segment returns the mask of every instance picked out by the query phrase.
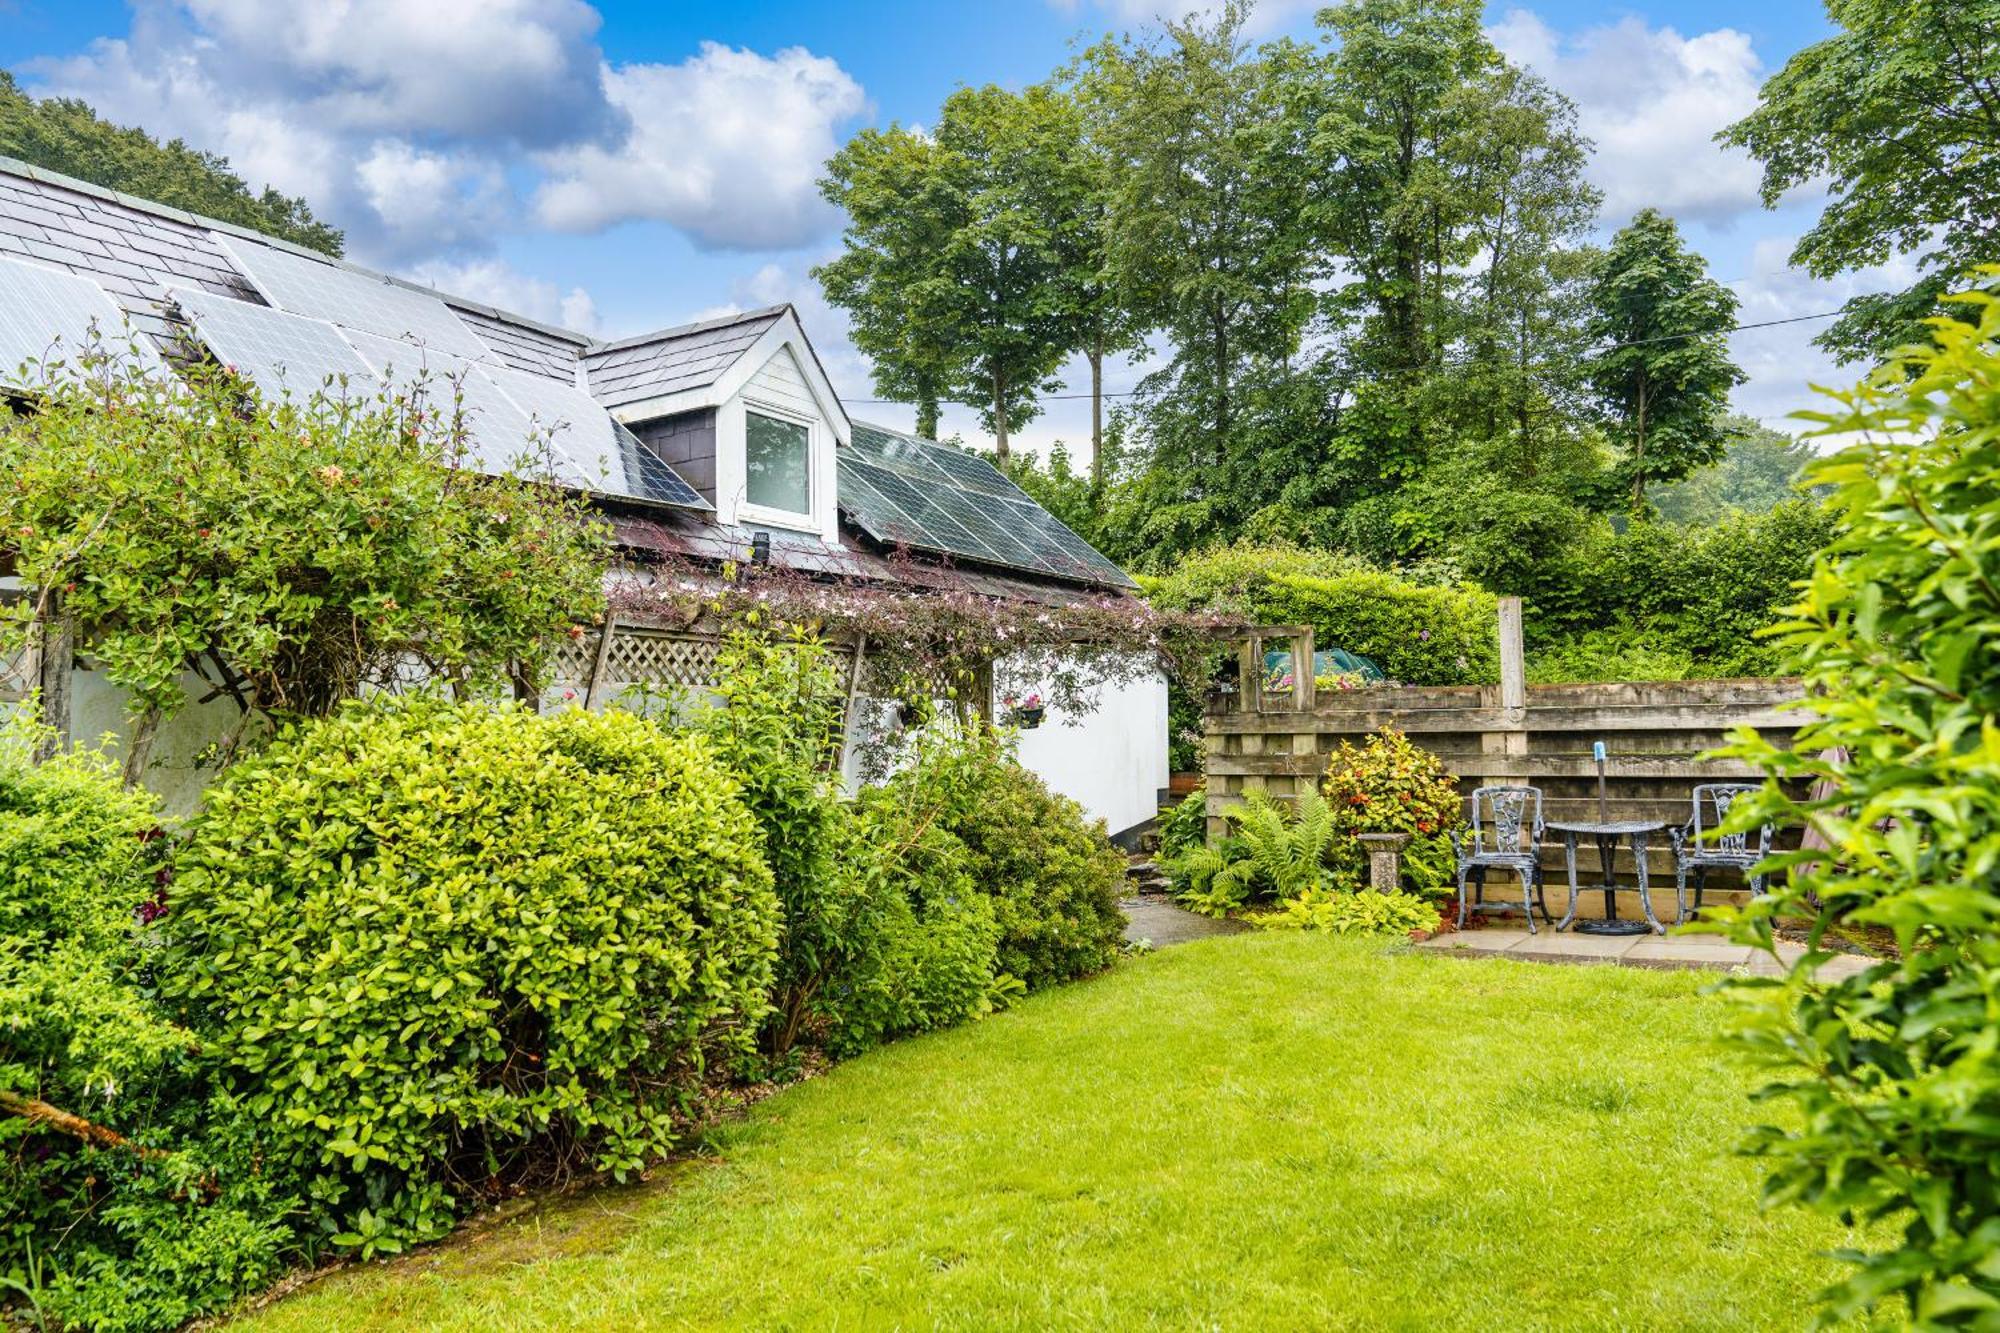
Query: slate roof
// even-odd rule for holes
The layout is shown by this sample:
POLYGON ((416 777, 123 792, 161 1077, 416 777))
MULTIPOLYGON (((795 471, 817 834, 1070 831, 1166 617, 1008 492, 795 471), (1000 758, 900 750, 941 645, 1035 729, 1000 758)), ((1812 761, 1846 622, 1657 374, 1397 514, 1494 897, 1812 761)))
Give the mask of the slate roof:
POLYGON ((615 408, 708 385, 714 382, 789 309, 781 305, 599 345, 583 357, 591 395, 608 407, 615 408))
MULTIPOLYGON (((121 193, 0 156, 0 255, 58 268, 94 280, 164 353, 178 350, 186 331, 170 316, 169 287, 192 287, 261 306, 265 300, 217 241, 218 233, 233 244, 252 243, 338 265, 442 300, 505 365, 584 389, 608 409, 710 385, 791 309, 781 305, 608 342, 328 257, 254 231, 121 193)), ((724 527, 706 516, 674 511, 622 513, 609 504, 619 542, 636 554, 717 560, 742 558, 749 531, 724 527)), ((850 546, 829 545, 808 537, 774 533, 773 562, 814 574, 922 584, 928 579, 875 535, 849 527, 850 546)), ((939 568, 936 578, 993 595, 1058 602, 1102 593, 1036 581, 1034 573, 939 568)), ((1069 582, 1109 589, 1123 583, 1080 573, 1069 582)), ((947 560, 968 554, 945 550, 947 560)))

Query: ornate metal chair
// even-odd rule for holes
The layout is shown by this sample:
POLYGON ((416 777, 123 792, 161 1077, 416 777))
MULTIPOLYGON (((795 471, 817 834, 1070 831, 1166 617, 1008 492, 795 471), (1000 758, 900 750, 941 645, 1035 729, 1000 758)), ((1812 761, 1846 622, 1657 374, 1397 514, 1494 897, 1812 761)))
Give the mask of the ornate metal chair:
POLYGON ((1522 883, 1523 905, 1529 930, 1534 933, 1533 909, 1539 902, 1545 922, 1553 920, 1543 897, 1543 875, 1538 851, 1544 832, 1541 790, 1531 786, 1491 786, 1478 788, 1471 794, 1470 832, 1452 831, 1450 835, 1457 862, 1459 898, 1458 926, 1463 928, 1468 910, 1468 881, 1476 882, 1483 902, 1487 872, 1498 869, 1516 875, 1522 883), (1525 849, 1521 843, 1524 831, 1528 835, 1525 849))
POLYGON ((1676 868, 1677 924, 1686 921, 1701 908, 1706 879, 1710 870, 1732 870, 1745 876, 1752 895, 1763 893, 1764 876, 1751 873, 1751 868, 1768 855, 1774 828, 1767 823, 1760 829, 1755 847, 1751 847, 1748 832, 1715 833, 1737 798, 1760 789, 1750 784, 1704 784, 1694 787, 1692 817, 1687 824, 1669 829, 1676 868), (1686 896, 1690 871, 1694 878, 1694 898, 1691 913, 1686 896))

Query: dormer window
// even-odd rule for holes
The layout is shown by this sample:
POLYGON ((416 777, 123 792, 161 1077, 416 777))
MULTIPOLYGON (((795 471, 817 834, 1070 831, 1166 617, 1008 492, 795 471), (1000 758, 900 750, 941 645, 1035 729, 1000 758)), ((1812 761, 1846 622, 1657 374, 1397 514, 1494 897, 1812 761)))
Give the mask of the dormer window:
POLYGON ((745 501, 758 510, 803 516, 812 514, 812 429, 809 424, 751 408, 745 412, 745 501))

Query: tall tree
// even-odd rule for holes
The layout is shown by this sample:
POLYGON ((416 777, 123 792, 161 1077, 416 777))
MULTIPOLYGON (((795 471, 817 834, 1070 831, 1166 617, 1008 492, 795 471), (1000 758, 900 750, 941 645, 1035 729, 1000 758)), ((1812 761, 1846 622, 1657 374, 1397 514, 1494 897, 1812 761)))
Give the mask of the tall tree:
POLYGON ((842 254, 813 270, 829 302, 849 314, 853 344, 870 359, 874 388, 886 398, 917 405, 916 432, 926 438, 938 438, 940 403, 962 376, 963 343, 952 323, 950 277, 941 261, 949 236, 967 221, 968 208, 959 174, 951 170, 935 141, 894 125, 886 131, 864 130, 830 159, 820 190, 848 214, 842 254))
POLYGON ((1146 380, 1157 418, 1199 428, 1212 462, 1232 438, 1242 404, 1242 382, 1254 367, 1287 364, 1311 313, 1312 240, 1303 222, 1303 127, 1288 106, 1286 84, 1309 59, 1294 43, 1276 43, 1253 50, 1242 37, 1243 9, 1231 4, 1216 19, 1169 22, 1155 47, 1101 45, 1091 56, 1098 78, 1116 82, 1122 103, 1103 128, 1103 146, 1118 168, 1108 249, 1109 265, 1130 308, 1171 342, 1170 361, 1146 380))
POLYGON ((1919 277, 1901 292, 1858 295, 1817 341, 1844 359, 1880 356, 1896 346, 1929 340, 1920 320, 1944 312, 1938 297, 1970 268, 2000 254, 2000 7, 1987 0, 1827 0, 1828 15, 1842 31, 1797 53, 1764 86, 1758 108, 1718 137, 1748 150, 1763 163, 1763 202, 1774 208, 1792 188, 1827 182, 1830 201, 1794 249, 1791 262, 1824 279, 1904 255, 1915 255, 1919 277))
POLYGON ((1708 275, 1706 261, 1685 245, 1673 220, 1651 208, 1642 210, 1614 238, 1591 286, 1588 332, 1599 345, 1588 362, 1586 378, 1609 416, 1612 435, 1626 454, 1633 506, 1643 508, 1647 480, 1671 481, 1720 458, 1731 433, 1723 419, 1729 390, 1745 377, 1729 356, 1726 339, 1738 309, 1735 295, 1708 275))
POLYGON ((1052 218, 1063 279, 1056 295, 1072 352, 1083 356, 1090 368, 1091 434, 1090 480, 1093 490, 1101 491, 1106 481, 1103 368, 1107 356, 1144 351, 1147 325, 1144 315, 1129 301, 1114 272, 1112 252, 1114 208, 1123 163, 1114 153, 1111 129, 1127 90, 1121 79, 1129 67, 1115 59, 1098 60, 1087 55, 1060 72, 1054 86, 1073 112, 1060 158, 1064 169, 1044 186, 1043 195, 1052 218))
POLYGON ((1011 431, 1039 414, 1039 396, 1057 387, 1052 379, 1070 346, 1061 289, 1066 274, 1059 242, 1060 210, 1051 207, 1047 191, 1076 172, 1075 109, 1046 87, 1032 87, 1018 95, 992 85, 957 90, 942 106, 935 137, 952 170, 961 173, 967 206, 964 222, 946 237, 942 259, 952 284, 946 295, 962 353, 961 394, 980 407, 983 426, 994 434, 996 455, 1008 459, 1011 431))
POLYGON ((267 187, 258 195, 232 170, 226 158, 193 149, 177 138, 163 144, 140 129, 116 126, 98 117, 86 103, 73 99, 35 99, 25 94, 5 71, 0 71, 0 154, 105 187, 249 228, 334 256, 342 254, 343 233, 316 218, 305 199, 285 196, 267 187))

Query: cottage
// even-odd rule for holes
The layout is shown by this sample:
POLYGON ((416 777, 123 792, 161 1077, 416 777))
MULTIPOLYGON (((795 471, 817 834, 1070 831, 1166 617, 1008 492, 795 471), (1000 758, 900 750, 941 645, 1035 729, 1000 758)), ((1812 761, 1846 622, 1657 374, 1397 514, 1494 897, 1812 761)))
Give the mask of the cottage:
MULTIPOLYGON (((125 323, 146 356, 200 348, 271 393, 309 393, 330 380, 403 386, 424 375, 448 375, 464 399, 474 465, 503 470, 532 435, 545 440, 546 465, 558 482, 587 493, 615 527, 619 563, 606 578, 643 581, 666 562, 719 571, 727 562, 763 560, 813 579, 972 591, 982 596, 1050 604, 1131 597, 1133 581, 973 453, 850 419, 791 306, 773 307, 607 342, 348 264, 233 226, 0 158, 0 379, 58 346, 125 323)), ((1100 687, 1095 708, 1024 734, 1023 761, 1119 831, 1149 818, 1167 778, 1165 680, 1151 673, 1100 687)), ((714 643, 617 619, 554 664, 563 693, 598 704, 627 686, 711 684, 714 643)), ((16 672, 15 691, 40 683, 74 735, 117 730, 124 700, 97 675, 43 663, 16 672)), ((214 703, 180 713, 154 745, 152 781, 184 805, 198 780, 193 759, 217 725, 214 703)), ((858 708, 853 727, 866 728, 875 715, 858 708)))

